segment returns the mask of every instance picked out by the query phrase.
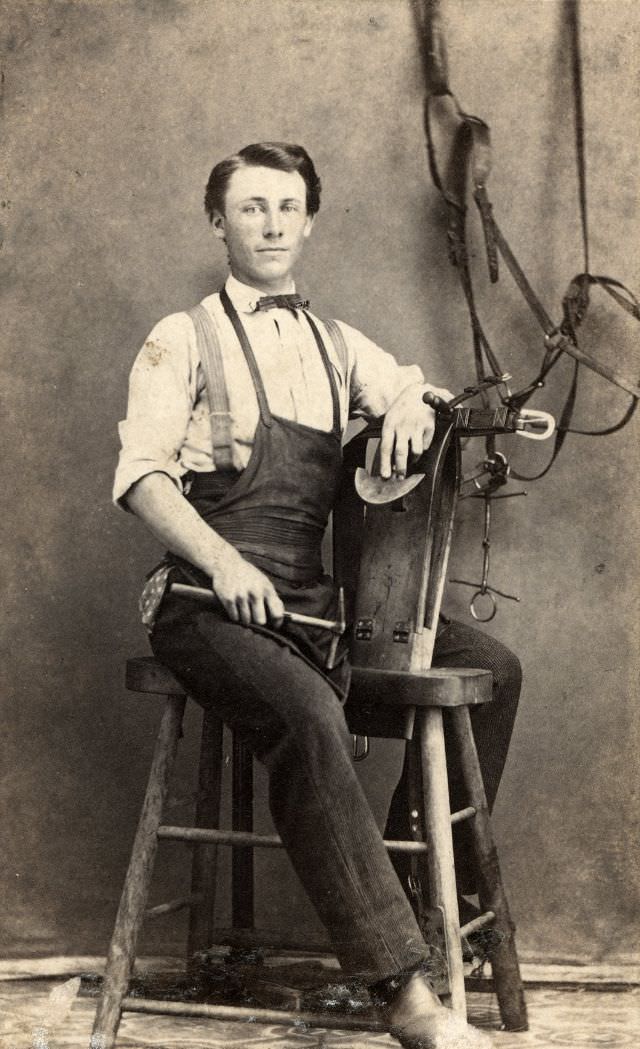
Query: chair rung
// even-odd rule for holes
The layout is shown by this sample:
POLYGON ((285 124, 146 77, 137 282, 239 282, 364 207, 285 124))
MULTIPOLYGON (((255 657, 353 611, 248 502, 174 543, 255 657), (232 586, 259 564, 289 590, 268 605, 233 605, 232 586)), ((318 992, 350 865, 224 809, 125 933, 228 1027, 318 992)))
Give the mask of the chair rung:
POLYGON ((145 912, 145 918, 154 918, 173 913, 192 906, 194 903, 198 903, 202 898, 202 894, 191 894, 191 895, 174 899, 165 903, 159 904, 149 908, 145 912))
POLYGON ((133 1012, 167 1014, 171 1015, 203 1017, 225 1021, 242 1020, 255 1023, 268 1024, 277 1024, 353 1030, 384 1032, 389 1028, 374 1019, 360 1019, 343 1012, 327 1013, 317 1013, 215 1005, 193 1002, 159 1000, 125 997, 122 1004, 123 1011, 133 1012))
POLYGON ((461 937, 466 937, 490 924, 494 921, 496 916, 493 911, 487 911, 460 928, 460 933, 461 937))

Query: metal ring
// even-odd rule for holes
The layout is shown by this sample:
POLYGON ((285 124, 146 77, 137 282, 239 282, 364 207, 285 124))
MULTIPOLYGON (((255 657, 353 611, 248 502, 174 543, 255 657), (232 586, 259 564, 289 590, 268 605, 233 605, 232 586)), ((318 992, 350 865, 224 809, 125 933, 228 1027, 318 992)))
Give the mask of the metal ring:
POLYGON ((487 590, 483 592, 480 588, 473 595, 470 600, 469 607, 472 617, 479 622, 489 622, 495 617, 497 610, 497 606, 496 601, 492 593, 487 590), (475 607, 475 603, 479 597, 487 597, 491 603, 490 615, 483 617, 479 615, 475 607))

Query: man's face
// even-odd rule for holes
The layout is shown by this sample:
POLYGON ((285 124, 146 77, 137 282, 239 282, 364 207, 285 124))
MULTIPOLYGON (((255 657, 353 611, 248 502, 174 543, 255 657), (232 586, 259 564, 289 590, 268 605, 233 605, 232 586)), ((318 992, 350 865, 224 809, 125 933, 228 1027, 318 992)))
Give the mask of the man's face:
POLYGON ((273 293, 286 292, 290 288, 293 270, 305 240, 311 232, 313 216, 308 215, 306 204, 306 184, 298 172, 287 172, 266 167, 248 166, 236 170, 231 177, 226 193, 224 214, 214 211, 213 232, 226 242, 232 274, 239 280, 255 288, 273 293))

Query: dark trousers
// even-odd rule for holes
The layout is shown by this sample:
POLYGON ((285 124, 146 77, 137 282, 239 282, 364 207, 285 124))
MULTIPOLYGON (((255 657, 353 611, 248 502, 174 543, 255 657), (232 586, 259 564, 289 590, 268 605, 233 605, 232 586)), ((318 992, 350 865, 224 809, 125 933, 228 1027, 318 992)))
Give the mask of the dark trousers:
MULTIPOLYGON (((500 642, 481 631, 452 620, 441 625, 434 650, 433 665, 444 667, 472 667, 489 670, 493 676, 493 702, 471 708, 470 716, 489 808, 493 807, 504 767, 518 707, 522 677, 520 663, 516 656, 500 642)), ((464 895, 474 894, 476 890, 472 846, 468 823, 455 825, 453 832, 456 873, 459 892, 464 895)), ((392 799, 384 836, 392 841, 410 838, 409 806, 407 802, 406 763, 392 799)), ((452 743, 446 713, 444 718, 451 807, 453 812, 465 807, 467 800, 459 768, 457 753, 452 743)), ((409 858, 403 854, 394 854, 393 861, 395 870, 403 885, 408 889, 411 870, 409 858)))
MULTIPOLYGON (((331 940, 344 972, 369 984, 419 967, 430 955, 404 890, 391 862, 351 761, 351 739, 342 705, 335 692, 315 670, 279 641, 228 621, 223 614, 172 595, 166 595, 151 640, 156 657, 169 667, 201 706, 212 709, 243 738, 268 771, 270 812, 292 863, 331 940)), ((490 794, 495 796, 515 715, 519 677, 517 663, 504 647, 479 632, 452 622, 443 632, 436 661, 444 665, 472 665, 497 671, 496 702, 474 713, 474 726, 490 794)), ((402 804, 402 780, 393 801, 391 816, 404 825, 407 806, 402 804)))

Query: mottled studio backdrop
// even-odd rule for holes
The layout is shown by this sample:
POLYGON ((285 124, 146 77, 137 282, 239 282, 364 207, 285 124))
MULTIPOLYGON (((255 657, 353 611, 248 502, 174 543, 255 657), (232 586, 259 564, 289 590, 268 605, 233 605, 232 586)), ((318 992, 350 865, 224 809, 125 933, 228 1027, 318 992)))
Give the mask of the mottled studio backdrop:
MULTIPOLYGON (((316 310, 357 325, 404 361, 420 360, 429 378, 456 389, 473 378, 471 347, 462 295, 446 258, 443 210, 428 177, 421 120, 422 81, 409 2, 393 0, 2 0, 3 139, 7 164, 2 194, 2 391, 6 424, 3 488, 4 632, 0 801, 4 858, 0 874, 4 952, 11 954, 103 951, 116 908, 159 713, 156 699, 128 695, 123 686, 124 659, 147 649, 135 608, 141 579, 159 552, 134 519, 110 508, 110 487, 130 363, 155 320, 191 305, 221 282, 225 262, 201 211, 203 187, 213 162, 250 141, 275 138, 301 141, 313 155, 324 180, 324 204, 300 275, 316 310)), ((635 950, 632 841, 638 746, 634 493, 638 430, 636 420, 621 434, 605 438, 570 437, 555 469, 523 498, 496 504, 492 582, 522 599, 503 603, 492 628, 521 654, 525 672, 524 700, 496 814, 496 828, 524 957, 621 960, 635 950)), ((565 286, 581 266, 568 50, 558 0, 451 0, 446 4, 452 82, 464 107, 490 122, 496 150, 491 190, 499 221, 555 319, 565 286)), ((634 0, 588 0, 583 6, 588 169, 593 268, 638 287, 638 97, 638 8, 634 0)), ((542 351, 539 331, 506 272, 496 289, 487 287, 480 235, 472 217, 482 315, 503 364, 522 386, 533 375, 542 351)), ((313 929, 315 919, 281 856, 260 859, 260 922, 313 929)), ((597 297, 585 344, 632 373, 639 326, 597 297)), ((626 397, 589 373, 584 376, 576 417, 588 427, 622 414, 626 397)), ((481 506, 467 501, 461 510, 453 574, 475 579, 480 569, 481 506)), ((380 816, 399 760, 395 746, 378 745, 362 772, 380 816)), ((155 899, 181 889, 188 859, 186 846, 162 844, 155 899)), ((188 793, 198 725, 196 710, 189 714, 176 791, 188 793)), ((146 933, 145 950, 179 950, 183 928, 179 918, 146 933)), ((543 465, 549 450, 514 438, 507 444, 521 470, 543 465)), ((533 405, 558 409, 571 369, 563 363, 533 405)), ((465 591, 451 586, 446 604, 465 617, 465 591)))

